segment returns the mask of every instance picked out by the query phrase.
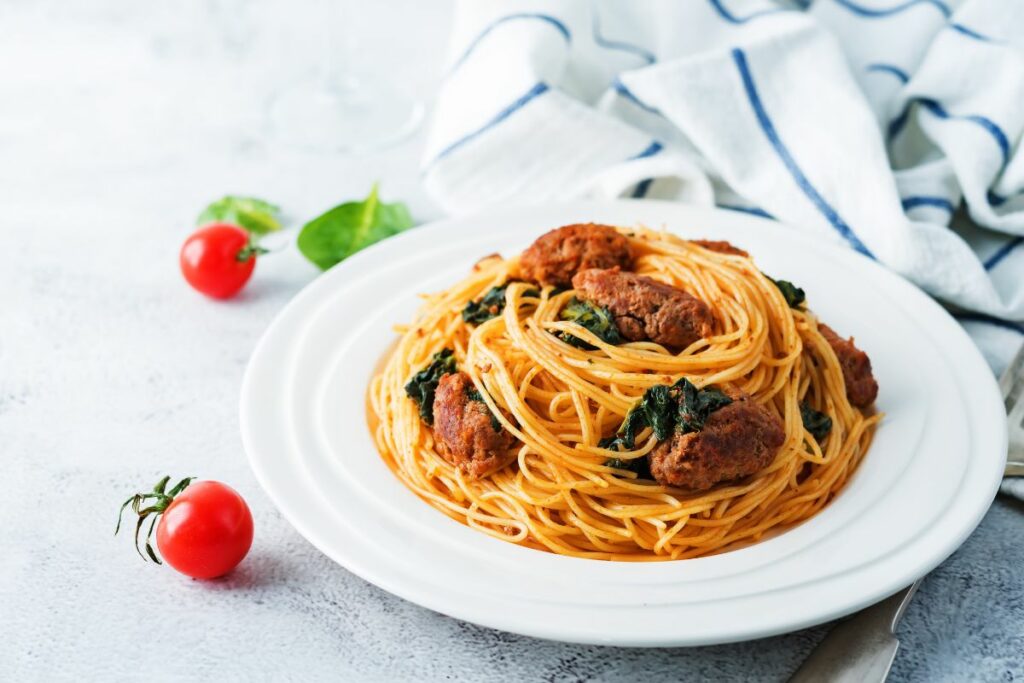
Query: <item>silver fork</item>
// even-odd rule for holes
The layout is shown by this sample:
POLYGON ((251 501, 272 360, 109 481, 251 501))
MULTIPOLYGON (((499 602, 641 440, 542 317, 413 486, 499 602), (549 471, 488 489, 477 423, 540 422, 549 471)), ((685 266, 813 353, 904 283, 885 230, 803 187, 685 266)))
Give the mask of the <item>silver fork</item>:
MULTIPOLYGON (((830 631, 789 680, 790 683, 880 683, 886 680, 899 646, 899 640, 895 635, 895 629, 922 579, 918 579, 910 586, 838 624, 830 631)), ((1024 476, 1024 346, 1022 346, 1000 378, 999 385, 1003 395, 1009 423, 1009 450, 1004 476, 1024 476)))

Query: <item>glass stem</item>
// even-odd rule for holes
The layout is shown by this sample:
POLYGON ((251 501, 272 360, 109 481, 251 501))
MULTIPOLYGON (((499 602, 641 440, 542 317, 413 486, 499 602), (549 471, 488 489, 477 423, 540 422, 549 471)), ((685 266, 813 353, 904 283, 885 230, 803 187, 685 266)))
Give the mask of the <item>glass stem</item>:
POLYGON ((322 16, 325 21, 323 28, 323 45, 320 69, 324 90, 331 91, 356 89, 357 80, 352 71, 353 45, 354 33, 352 25, 352 0, 321 0, 323 7, 322 16))

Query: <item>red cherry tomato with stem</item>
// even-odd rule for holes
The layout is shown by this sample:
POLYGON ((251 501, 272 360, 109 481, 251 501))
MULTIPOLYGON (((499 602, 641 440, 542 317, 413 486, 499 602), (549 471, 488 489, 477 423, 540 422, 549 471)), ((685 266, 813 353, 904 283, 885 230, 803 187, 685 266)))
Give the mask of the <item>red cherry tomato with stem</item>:
POLYGON ((257 255, 267 251, 252 243, 249 234, 239 226, 225 223, 214 223, 201 228, 189 237, 182 246, 179 259, 182 274, 191 286, 205 295, 219 299, 231 298, 247 283, 255 267, 257 255))
MULTIPOLYGON (((135 536, 136 548, 140 555, 139 535, 146 521, 150 519, 145 544, 146 554, 157 563, 161 563, 150 542, 155 525, 157 546, 164 561, 181 573, 197 579, 207 579, 224 575, 237 566, 250 550, 253 537, 253 522, 251 513, 243 498, 232 488, 217 481, 200 481, 193 484, 191 477, 184 479, 167 492, 168 477, 164 477, 151 492, 132 496, 122 505, 121 514, 130 505, 139 516, 135 536)), ((120 515, 115 535, 120 527, 120 515)))

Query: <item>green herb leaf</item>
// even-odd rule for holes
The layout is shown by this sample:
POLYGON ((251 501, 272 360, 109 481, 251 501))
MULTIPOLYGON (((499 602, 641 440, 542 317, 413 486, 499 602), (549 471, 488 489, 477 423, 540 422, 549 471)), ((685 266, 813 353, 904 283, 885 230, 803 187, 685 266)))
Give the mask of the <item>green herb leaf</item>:
POLYGON ((814 409, 804 402, 800 407, 801 419, 806 430, 820 443, 829 435, 832 427, 832 419, 827 415, 814 409))
POLYGON ((799 309, 805 301, 806 297, 804 290, 796 286, 791 282, 783 280, 777 280, 768 277, 777 287, 782 293, 789 307, 799 309))
POLYGON ((420 417, 429 425, 433 425, 433 406, 434 398, 439 381, 444 375, 456 372, 457 368, 453 350, 446 348, 435 354, 428 365, 413 376, 404 387, 408 396, 418 404, 420 417))
POLYGON ((676 390, 678 405, 678 428, 684 433, 700 431, 710 414, 731 403, 731 399, 721 391, 711 386, 700 391, 684 377, 672 387, 676 390))
MULTIPOLYGON (((561 319, 579 324, 608 344, 617 345, 625 341, 619 332, 613 316, 609 310, 586 301, 573 297, 562 310, 559 315, 561 319)), ((561 332, 558 337, 571 345, 581 349, 590 350, 595 348, 589 343, 566 332, 561 332)))
MULTIPOLYGON (((478 325, 502 314, 506 301, 505 293, 510 282, 498 287, 493 287, 478 301, 469 301, 461 312, 462 318, 465 322, 478 325)), ((525 296, 539 296, 540 294, 535 288, 525 291, 525 296)))
POLYGON ((669 386, 659 385, 649 388, 646 392, 639 408, 644 414, 644 422, 651 427, 657 440, 663 440, 669 437, 673 424, 673 415, 675 404, 669 386))
POLYGON ((227 195, 207 206, 198 217, 196 223, 200 226, 216 222, 224 222, 237 225, 253 235, 263 235, 281 229, 279 207, 266 201, 251 197, 227 195))
POLYGON ((662 440, 669 437, 674 421, 674 415, 676 411, 676 403, 668 386, 658 385, 648 389, 640 400, 636 402, 627 414, 615 437, 605 439, 598 445, 616 450, 626 449, 631 451, 635 446, 636 437, 644 428, 651 427, 657 439, 662 440))
POLYGON ((490 412, 480 392, 474 387, 467 392, 467 398, 472 401, 480 402, 488 409, 490 416, 490 422, 495 431, 500 431, 503 426, 496 416, 490 412))
POLYGON ((648 412, 645 408, 645 401, 641 398, 628 412, 622 424, 614 436, 602 439, 598 445, 603 448, 614 450, 631 450, 635 448, 636 435, 646 427, 649 426, 647 422, 648 412))
MULTIPOLYGON (((711 387, 700 390, 687 379, 683 378, 673 385, 656 385, 646 390, 642 398, 633 405, 616 434, 601 440, 598 446, 613 450, 631 450, 635 448, 637 435, 649 426, 658 442, 667 439, 675 428, 683 433, 699 431, 710 414, 732 402, 730 398, 717 388, 711 387)), ((650 478, 648 458, 638 458, 633 460, 609 459, 604 465, 637 472, 640 478, 650 478)))
POLYGON ((406 206, 401 203, 386 204, 379 201, 376 183, 365 200, 340 204, 304 225, 297 240, 297 245, 302 254, 321 269, 326 270, 360 250, 377 242, 413 227, 413 221, 406 206))
POLYGON ((613 458, 606 460, 603 464, 608 467, 630 471, 636 473, 638 479, 653 479, 650 469, 649 459, 645 456, 640 458, 626 459, 613 458))

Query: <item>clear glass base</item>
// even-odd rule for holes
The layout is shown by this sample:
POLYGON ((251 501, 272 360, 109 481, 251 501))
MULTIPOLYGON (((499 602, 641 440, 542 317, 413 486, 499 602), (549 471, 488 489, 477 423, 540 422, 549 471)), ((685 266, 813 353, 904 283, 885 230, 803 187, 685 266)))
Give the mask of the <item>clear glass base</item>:
POLYGON ((298 83, 280 92, 272 101, 270 107, 270 119, 275 135, 285 142, 302 148, 322 150, 326 148, 351 153, 360 153, 377 150, 401 141, 415 131, 423 117, 423 105, 395 87, 372 80, 351 79, 337 85, 320 79, 310 79, 298 83))

